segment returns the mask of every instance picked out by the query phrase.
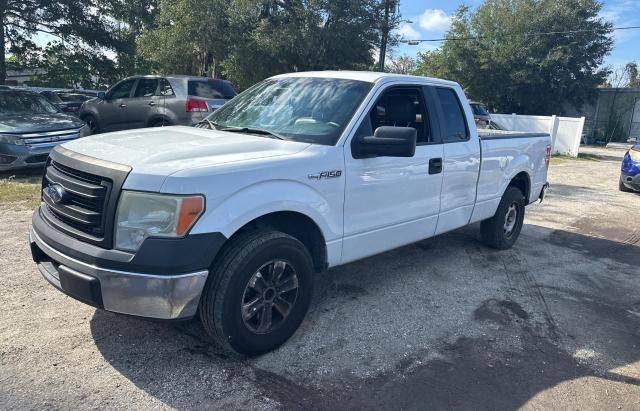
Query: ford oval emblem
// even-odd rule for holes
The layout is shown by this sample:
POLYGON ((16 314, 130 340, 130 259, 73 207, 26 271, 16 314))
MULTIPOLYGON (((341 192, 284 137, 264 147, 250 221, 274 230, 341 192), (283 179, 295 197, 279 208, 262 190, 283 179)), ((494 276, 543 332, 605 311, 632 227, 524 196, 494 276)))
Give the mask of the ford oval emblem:
POLYGON ((58 204, 62 203, 65 195, 65 189, 61 185, 57 184, 52 185, 48 186, 43 190, 46 195, 54 202, 52 203, 58 204))

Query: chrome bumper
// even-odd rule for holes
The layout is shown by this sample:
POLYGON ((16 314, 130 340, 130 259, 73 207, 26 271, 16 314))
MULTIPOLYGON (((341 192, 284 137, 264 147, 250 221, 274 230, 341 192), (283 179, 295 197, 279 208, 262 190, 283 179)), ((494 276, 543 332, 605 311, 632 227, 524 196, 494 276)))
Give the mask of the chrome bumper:
POLYGON ((31 227, 30 234, 30 242, 49 258, 36 260, 41 274, 54 286, 65 293, 84 302, 113 312, 143 317, 167 320, 186 319, 192 317, 196 314, 199 301, 209 271, 201 271, 183 274, 169 275, 156 275, 103 269, 77 260, 59 252, 42 240, 31 227))

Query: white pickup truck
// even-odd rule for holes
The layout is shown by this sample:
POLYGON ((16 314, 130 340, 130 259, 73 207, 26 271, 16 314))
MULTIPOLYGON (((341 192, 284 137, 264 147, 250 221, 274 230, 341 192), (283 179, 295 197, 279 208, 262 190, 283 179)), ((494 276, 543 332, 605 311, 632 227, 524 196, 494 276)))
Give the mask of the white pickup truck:
POLYGON ((310 304, 314 273, 481 221, 482 236, 489 246, 503 250, 512 246, 521 232, 526 205, 544 197, 551 146, 549 135, 504 133, 478 136, 469 104, 458 84, 438 79, 377 73, 338 71, 288 74, 272 77, 248 89, 208 117, 196 128, 177 126, 94 135, 58 146, 49 157, 42 183, 42 203, 33 216, 30 239, 33 258, 43 276, 59 290, 83 302, 113 312, 156 319, 181 320, 199 315, 206 330, 221 347, 248 355, 263 353, 284 343, 300 325, 310 304))

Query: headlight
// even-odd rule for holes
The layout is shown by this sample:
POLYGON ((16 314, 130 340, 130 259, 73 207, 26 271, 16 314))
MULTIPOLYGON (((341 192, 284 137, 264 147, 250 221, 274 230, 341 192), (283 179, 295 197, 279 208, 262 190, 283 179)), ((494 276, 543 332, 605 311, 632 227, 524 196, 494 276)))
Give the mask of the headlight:
POLYGON ((24 141, 22 139, 15 135, 7 134, 0 134, 0 143, 10 144, 17 145, 24 145, 24 141))
POLYGON ((632 161, 636 162, 640 162, 640 151, 632 149, 631 148, 628 153, 632 161))
POLYGON ((136 251, 147 237, 181 237, 185 235, 204 211, 204 198, 200 196, 180 196, 128 191, 123 191, 119 203, 116 219, 115 238, 115 248, 125 251, 136 251))
POLYGON ((85 125, 81 127, 79 131, 79 137, 83 137, 87 136, 91 134, 91 131, 88 125, 85 125))

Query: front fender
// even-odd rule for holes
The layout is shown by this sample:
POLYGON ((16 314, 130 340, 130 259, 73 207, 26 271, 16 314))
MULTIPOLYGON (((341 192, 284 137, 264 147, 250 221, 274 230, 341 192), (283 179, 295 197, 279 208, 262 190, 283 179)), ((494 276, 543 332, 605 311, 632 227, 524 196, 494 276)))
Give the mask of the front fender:
POLYGON ((301 213, 312 219, 319 227, 327 243, 339 239, 341 235, 342 223, 342 207, 330 203, 342 199, 334 194, 332 199, 315 189, 300 182, 291 180, 272 180, 254 184, 243 188, 222 199, 207 199, 207 206, 204 214, 193 229, 192 233, 220 232, 229 238, 242 227, 256 218, 275 212, 288 211, 301 213))

